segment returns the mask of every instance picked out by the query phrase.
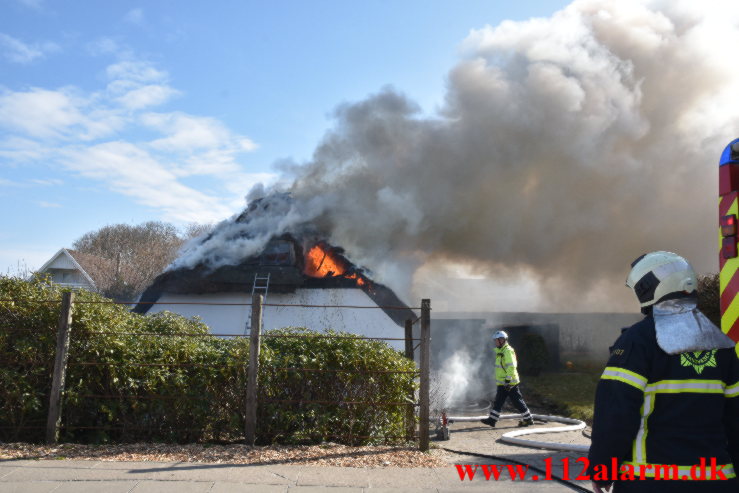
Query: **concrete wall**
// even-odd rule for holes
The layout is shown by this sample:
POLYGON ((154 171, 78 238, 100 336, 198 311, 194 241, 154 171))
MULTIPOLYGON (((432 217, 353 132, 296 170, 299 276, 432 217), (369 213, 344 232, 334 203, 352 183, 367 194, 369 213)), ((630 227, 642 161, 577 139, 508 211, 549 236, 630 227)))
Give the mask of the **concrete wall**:
MULTIPOLYGON (((519 312, 497 313, 473 312, 460 313, 450 312, 438 312, 433 314, 432 325, 432 366, 439 368, 455 348, 464 347, 473 352, 486 351, 492 346, 492 334, 497 330, 507 330, 511 336, 511 342, 514 347, 519 333, 532 332, 538 333, 544 337, 552 359, 550 363, 556 366, 570 360, 576 364, 604 365, 608 357, 608 349, 619 336, 622 328, 627 327, 640 320, 643 316, 637 313, 537 313, 519 312)), ((526 357, 519 353, 519 359, 526 357)))

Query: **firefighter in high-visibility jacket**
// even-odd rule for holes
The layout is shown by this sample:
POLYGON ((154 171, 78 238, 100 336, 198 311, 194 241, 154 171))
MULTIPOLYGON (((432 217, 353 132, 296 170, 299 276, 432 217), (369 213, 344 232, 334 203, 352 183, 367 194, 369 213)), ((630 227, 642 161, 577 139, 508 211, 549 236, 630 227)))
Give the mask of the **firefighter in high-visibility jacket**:
POLYGON ((689 491, 738 493, 739 486, 734 467, 739 464, 739 360, 734 351, 734 343, 697 309, 696 276, 688 261, 673 253, 660 251, 641 256, 633 262, 627 283, 637 296, 646 318, 624 330, 612 348, 607 365, 597 386, 589 461, 589 474, 596 492, 605 491, 614 482, 613 492, 678 492, 689 491))
POLYGON ((517 358, 514 350, 508 343, 508 334, 503 331, 497 331, 493 336, 496 345, 495 354, 495 377, 497 390, 493 405, 489 413, 489 417, 480 421, 483 423, 495 427, 506 399, 510 397, 514 406, 522 415, 523 419, 519 421, 519 426, 528 426, 534 423, 530 412, 524 401, 519 388, 520 381, 517 369, 517 358))

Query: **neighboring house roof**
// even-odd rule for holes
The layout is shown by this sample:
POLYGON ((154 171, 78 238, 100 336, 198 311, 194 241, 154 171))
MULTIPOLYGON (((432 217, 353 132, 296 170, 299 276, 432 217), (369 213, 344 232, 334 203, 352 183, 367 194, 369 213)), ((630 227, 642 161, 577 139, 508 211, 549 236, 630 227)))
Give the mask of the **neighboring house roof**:
POLYGON ((108 259, 64 248, 62 248, 37 271, 42 273, 47 272, 53 269, 60 270, 73 270, 78 271, 93 289, 97 289, 103 279, 115 272, 115 263, 108 259))

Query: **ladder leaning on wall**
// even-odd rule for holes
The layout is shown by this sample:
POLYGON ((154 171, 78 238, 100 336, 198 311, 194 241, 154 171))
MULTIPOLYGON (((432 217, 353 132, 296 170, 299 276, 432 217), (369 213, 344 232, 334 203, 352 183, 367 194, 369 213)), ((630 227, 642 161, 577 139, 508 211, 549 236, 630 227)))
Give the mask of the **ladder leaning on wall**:
MULTIPOLYGON (((271 274, 267 272, 266 276, 260 276, 259 273, 256 273, 254 278, 252 290, 252 298, 255 293, 259 293, 263 294, 263 303, 266 302, 269 289, 270 278, 271 274)), ((250 329, 250 319, 247 317, 245 324, 245 330, 244 334, 247 335, 250 329)))
POLYGON ((257 274, 255 274, 252 290, 252 296, 256 293, 262 293, 264 297, 262 302, 266 302, 269 287, 270 277, 271 274, 269 273, 265 276, 260 276, 258 272, 257 274))

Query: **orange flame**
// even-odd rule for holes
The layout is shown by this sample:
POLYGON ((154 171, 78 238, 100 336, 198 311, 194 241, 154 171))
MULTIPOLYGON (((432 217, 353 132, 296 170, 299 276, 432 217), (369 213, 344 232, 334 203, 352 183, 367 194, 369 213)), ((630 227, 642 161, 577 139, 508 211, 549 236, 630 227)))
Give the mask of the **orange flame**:
POLYGON ((331 248, 319 243, 309 249, 305 256, 305 274, 312 277, 322 278, 325 277, 343 277, 356 280, 357 285, 361 287, 365 286, 368 281, 356 272, 348 275, 346 273, 349 267, 345 261, 332 252, 331 248))
POLYGON ((323 248, 320 244, 312 247, 307 253, 305 257, 306 264, 305 273, 312 277, 342 276, 345 272, 346 268, 340 260, 332 256, 329 250, 323 248))

